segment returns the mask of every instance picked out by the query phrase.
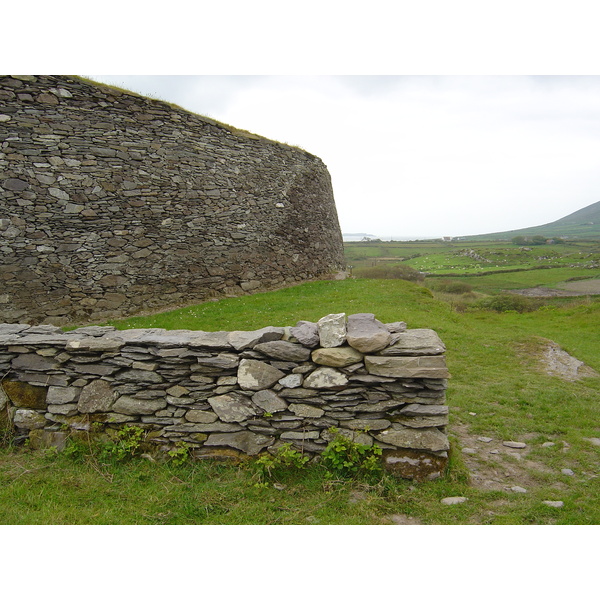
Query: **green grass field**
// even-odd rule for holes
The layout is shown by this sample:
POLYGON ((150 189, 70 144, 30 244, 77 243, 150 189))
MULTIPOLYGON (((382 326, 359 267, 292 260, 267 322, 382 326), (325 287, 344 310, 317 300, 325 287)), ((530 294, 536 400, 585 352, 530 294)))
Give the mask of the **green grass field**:
POLYGON ((7 447, 0 451, 0 524, 102 523, 125 524, 376 524, 403 522, 427 524, 600 524, 600 450, 587 440, 600 437, 600 378, 589 377, 572 383, 544 373, 538 358, 542 337, 553 341, 600 372, 600 302, 592 298, 565 306, 550 306, 524 314, 473 310, 458 312, 424 286, 401 280, 352 279, 309 283, 279 291, 206 303, 155 316, 135 318, 112 323, 118 327, 155 327, 210 330, 257 329, 267 325, 293 325, 299 320, 314 320, 333 312, 372 312, 383 322, 405 320, 410 328, 433 328, 447 345, 447 360, 452 377, 449 383, 451 466, 445 479, 421 483, 384 478, 373 481, 327 479, 318 466, 287 473, 272 485, 256 487, 256 474, 249 465, 151 463, 142 457, 124 463, 102 460, 92 451, 72 457, 7 447), (479 442, 477 458, 464 454, 461 447, 480 436, 491 437, 500 448, 503 440, 526 441, 527 447, 520 459, 508 453, 492 454, 479 442), (441 505, 441 498, 462 495, 470 500, 454 507, 441 505), (492 488, 480 484, 482 476, 502 482, 492 488), (565 502, 561 509, 544 505, 545 499, 565 502), (514 493, 512 486, 525 487, 528 493, 514 493), (573 470, 572 477, 561 473, 566 468, 573 470))
POLYGON ((590 269, 600 270, 600 241, 574 241, 566 243, 537 245, 520 247, 508 242, 484 242, 480 241, 462 242, 428 242, 354 242, 345 244, 345 255, 349 265, 356 269, 381 265, 405 264, 419 271, 434 275, 456 276, 519 270, 530 270, 563 268, 572 270, 572 276, 590 275, 590 269))

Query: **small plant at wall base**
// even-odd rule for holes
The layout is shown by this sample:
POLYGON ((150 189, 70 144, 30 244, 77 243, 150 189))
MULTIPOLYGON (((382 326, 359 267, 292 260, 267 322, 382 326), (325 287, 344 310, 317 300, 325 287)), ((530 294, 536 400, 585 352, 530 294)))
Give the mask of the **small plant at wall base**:
POLYGON ((190 445, 183 441, 178 441, 173 449, 169 450, 167 454, 171 457, 171 461, 174 465, 178 466, 182 465, 187 462, 190 457, 190 445))
MULTIPOLYGON (((321 456, 323 464, 327 470, 327 477, 350 478, 364 476, 381 475, 383 468, 381 462, 382 449, 376 445, 370 446, 364 445, 338 434, 334 438, 323 452, 321 456)), ((331 433, 338 433, 333 427, 331 433)))
POLYGON ((117 431, 117 441, 109 441, 103 448, 101 454, 101 458, 112 458, 121 461, 128 459, 139 454, 141 445, 144 440, 145 433, 144 430, 138 427, 126 425, 117 431))
POLYGON ((258 487, 267 485, 267 480, 273 480, 281 477, 287 471, 303 469, 310 458, 303 455, 292 447, 291 443, 286 443, 279 447, 274 455, 266 453, 261 456, 252 463, 252 467, 255 471, 256 477, 259 481, 254 485, 258 487))

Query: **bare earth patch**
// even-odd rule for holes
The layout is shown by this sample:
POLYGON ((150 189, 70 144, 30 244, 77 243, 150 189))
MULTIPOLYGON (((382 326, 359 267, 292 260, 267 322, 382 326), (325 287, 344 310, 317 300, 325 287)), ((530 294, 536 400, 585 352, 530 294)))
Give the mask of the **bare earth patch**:
POLYGON ((528 297, 537 297, 541 298, 556 297, 573 297, 600 294, 600 279, 588 279, 584 280, 567 282, 556 284, 556 288, 551 288, 539 286, 538 287, 513 290, 506 290, 510 293, 522 295, 528 297))
POLYGON ((463 454, 463 460, 471 475, 471 485, 478 489, 500 491, 514 491, 514 493, 524 493, 511 489, 517 487, 527 490, 536 486, 535 472, 546 473, 551 472, 543 463, 527 458, 532 448, 528 445, 524 448, 509 448, 502 443, 509 440, 491 439, 480 434, 474 435, 469 432, 468 425, 464 424, 454 424, 451 431, 458 436, 463 454))
POLYGON ((562 349, 555 343, 547 339, 547 344, 542 356, 542 362, 545 369, 548 374, 569 381, 575 381, 585 377, 596 377, 600 376, 596 371, 581 361, 572 356, 562 349))

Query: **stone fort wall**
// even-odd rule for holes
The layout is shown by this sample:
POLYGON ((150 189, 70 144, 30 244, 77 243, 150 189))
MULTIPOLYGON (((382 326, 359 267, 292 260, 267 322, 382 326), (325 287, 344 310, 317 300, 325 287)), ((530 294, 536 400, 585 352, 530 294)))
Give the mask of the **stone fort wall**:
POLYGON ((55 324, 80 323, 183 305, 210 298, 276 288, 328 275, 344 268, 343 248, 329 173, 320 159, 304 151, 223 125, 166 103, 72 77, 54 76, 1 76, 0 81, 0 321, 55 324))

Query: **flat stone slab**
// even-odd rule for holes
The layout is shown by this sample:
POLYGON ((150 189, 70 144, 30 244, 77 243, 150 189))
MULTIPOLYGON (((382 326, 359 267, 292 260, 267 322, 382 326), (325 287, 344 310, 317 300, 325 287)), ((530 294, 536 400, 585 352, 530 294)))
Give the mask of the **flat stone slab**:
POLYGON ((412 356, 419 355, 439 355, 445 353, 446 347, 439 337, 436 332, 430 329, 413 329, 395 334, 393 344, 379 353, 384 356, 397 356, 408 355, 412 356))
POLYGON ((444 356, 424 356, 420 357, 396 356, 365 356, 365 367, 370 374, 398 378, 421 378, 446 379, 451 376, 447 368, 444 356))
POLYGON ((310 357, 310 350, 299 344, 281 340, 276 341, 264 342, 255 345, 254 350, 262 353, 272 358, 283 361, 302 362, 307 361, 310 357))
POLYGON ((391 428, 374 435, 377 440, 390 445, 402 448, 407 448, 419 450, 442 451, 449 451, 449 444, 448 437, 437 429, 433 428, 413 429, 395 423, 391 428))
POLYGON ((214 433, 209 436, 204 445, 207 446, 222 446, 231 447, 240 450, 246 454, 252 456, 257 454, 262 450, 272 444, 275 440, 275 438, 251 432, 240 431, 235 433, 214 433))

